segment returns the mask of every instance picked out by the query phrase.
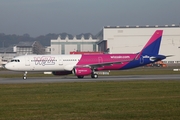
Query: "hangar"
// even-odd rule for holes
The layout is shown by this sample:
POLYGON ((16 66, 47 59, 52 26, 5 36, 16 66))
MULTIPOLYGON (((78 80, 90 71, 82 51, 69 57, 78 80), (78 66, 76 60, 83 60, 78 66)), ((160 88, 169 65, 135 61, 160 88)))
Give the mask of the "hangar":
POLYGON ((178 25, 173 24, 173 25, 157 25, 151 26, 152 25, 139 26, 105 26, 95 37, 89 36, 89 38, 84 38, 86 37, 82 36, 79 38, 75 37, 70 39, 67 35, 63 40, 60 35, 57 39, 53 40, 51 40, 51 54, 70 54, 70 52, 75 51, 82 52, 80 51, 85 51, 111 53, 136 53, 140 51, 144 46, 152 35, 156 30, 163 30, 163 34, 159 53, 165 55, 174 55, 171 57, 169 57, 163 62, 168 63, 180 63, 180 26, 178 25))
POLYGON ((67 35, 65 39, 61 38, 61 36, 60 36, 56 39, 52 39, 51 42, 51 54, 70 54, 70 52, 75 51, 97 51, 97 42, 100 40, 96 39, 95 39, 91 36, 88 37, 90 38, 85 38, 82 34, 81 38, 77 38, 75 35, 73 38, 69 38, 67 35))
POLYGON ((180 26, 174 25, 174 24, 170 26, 169 25, 159 26, 160 25, 150 26, 149 25, 143 26, 118 26, 112 27, 114 26, 108 26, 104 27, 102 31, 99 34, 100 41, 98 43, 98 50, 100 51, 112 53, 136 53, 140 51, 144 46, 154 32, 154 31, 159 30, 163 30, 163 35, 161 43, 161 45, 159 53, 165 55, 174 55, 173 57, 169 57, 163 62, 170 63, 180 63, 180 26))

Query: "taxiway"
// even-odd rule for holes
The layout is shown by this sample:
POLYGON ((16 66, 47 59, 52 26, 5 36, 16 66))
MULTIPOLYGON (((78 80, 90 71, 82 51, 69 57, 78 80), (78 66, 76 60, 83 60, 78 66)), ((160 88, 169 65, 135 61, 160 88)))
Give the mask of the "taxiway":
POLYGON ((123 81, 140 80, 180 80, 180 75, 176 75, 178 74, 174 75, 130 75, 114 76, 98 76, 100 77, 96 79, 92 79, 90 76, 86 76, 82 79, 79 79, 75 76, 69 76, 53 77, 29 77, 28 79, 24 80, 21 78, 0 78, 0 84, 17 84, 40 83, 50 83, 67 82, 90 82, 107 81, 123 81))

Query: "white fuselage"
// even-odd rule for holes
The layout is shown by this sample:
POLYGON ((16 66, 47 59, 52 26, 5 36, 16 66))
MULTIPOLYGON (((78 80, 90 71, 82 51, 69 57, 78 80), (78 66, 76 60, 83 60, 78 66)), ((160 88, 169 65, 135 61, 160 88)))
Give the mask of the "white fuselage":
POLYGON ((7 68, 11 70, 20 71, 67 71, 71 71, 78 62, 80 60, 81 56, 82 55, 24 55, 26 56, 21 56, 17 57, 11 61, 11 62, 6 65, 6 69, 7 68))

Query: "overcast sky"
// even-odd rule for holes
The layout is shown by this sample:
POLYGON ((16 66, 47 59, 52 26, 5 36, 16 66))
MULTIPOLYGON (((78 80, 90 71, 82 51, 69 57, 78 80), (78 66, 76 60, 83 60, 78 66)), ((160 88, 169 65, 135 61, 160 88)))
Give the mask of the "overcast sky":
POLYGON ((89 32, 95 35, 105 26, 109 25, 112 26, 139 25, 167 25, 175 24, 179 25, 180 21, 180 0, 0 0, 0 33, 22 35, 26 33, 30 34, 30 36, 35 37, 41 35, 45 35, 49 33, 59 33, 66 32, 74 35, 89 32))

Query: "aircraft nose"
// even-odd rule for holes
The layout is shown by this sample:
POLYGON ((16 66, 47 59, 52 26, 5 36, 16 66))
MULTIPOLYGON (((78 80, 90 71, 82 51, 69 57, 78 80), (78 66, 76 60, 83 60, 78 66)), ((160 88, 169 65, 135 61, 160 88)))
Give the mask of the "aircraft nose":
POLYGON ((8 63, 5 65, 5 67, 6 69, 11 70, 12 70, 12 65, 8 63))

